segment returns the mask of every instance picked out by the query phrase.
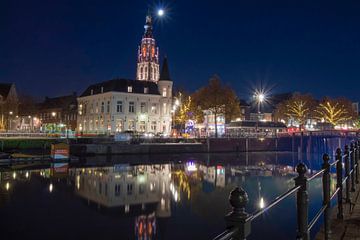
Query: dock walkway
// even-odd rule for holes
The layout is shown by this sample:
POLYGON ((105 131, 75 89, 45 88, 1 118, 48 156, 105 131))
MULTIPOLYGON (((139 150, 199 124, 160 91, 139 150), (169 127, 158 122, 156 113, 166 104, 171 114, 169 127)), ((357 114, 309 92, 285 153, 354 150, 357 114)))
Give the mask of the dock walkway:
MULTIPOLYGON (((337 209, 335 205, 332 210, 331 231, 331 239, 336 240, 360 240, 360 189, 358 184, 356 192, 351 193, 351 204, 344 204, 344 219, 342 220, 337 219, 337 209)), ((316 236, 315 240, 321 240, 325 239, 324 236, 323 227, 316 236)))

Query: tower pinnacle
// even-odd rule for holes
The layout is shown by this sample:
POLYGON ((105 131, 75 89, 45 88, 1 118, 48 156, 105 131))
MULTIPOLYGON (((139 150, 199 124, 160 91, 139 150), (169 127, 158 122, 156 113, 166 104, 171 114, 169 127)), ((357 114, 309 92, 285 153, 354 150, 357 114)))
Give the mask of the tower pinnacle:
POLYGON ((148 12, 146 17, 146 21, 144 27, 145 31, 138 49, 137 65, 137 69, 136 78, 138 80, 150 81, 157 82, 159 79, 159 49, 157 48, 155 40, 153 36, 153 32, 152 17, 150 12, 148 12))

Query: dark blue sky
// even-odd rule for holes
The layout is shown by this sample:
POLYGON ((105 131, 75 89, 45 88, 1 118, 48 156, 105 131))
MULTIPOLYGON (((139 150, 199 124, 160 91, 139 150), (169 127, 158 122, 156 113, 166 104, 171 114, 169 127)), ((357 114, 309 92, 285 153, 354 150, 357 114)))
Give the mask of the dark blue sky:
MULTIPOLYGON (((168 55, 171 74, 175 84, 193 90, 207 83, 210 76, 216 73, 227 83, 231 85, 241 97, 249 96, 251 86, 261 81, 276 86, 274 92, 294 91, 309 92, 318 97, 326 95, 335 96, 345 95, 355 101, 359 101, 360 79, 360 1, 303 1, 289 0, 285 1, 253 0, 238 1, 180 0, 163 2, 168 8, 169 19, 155 25, 155 36, 160 49, 160 55, 168 55)), ((143 33, 143 27, 148 4, 155 5, 152 1, 136 0, 81 0, 1 0, 0 8, 0 82, 15 82, 19 91, 35 95, 52 96, 70 93, 74 91, 81 93, 89 84, 117 77, 134 78, 135 74, 137 47, 143 33)))

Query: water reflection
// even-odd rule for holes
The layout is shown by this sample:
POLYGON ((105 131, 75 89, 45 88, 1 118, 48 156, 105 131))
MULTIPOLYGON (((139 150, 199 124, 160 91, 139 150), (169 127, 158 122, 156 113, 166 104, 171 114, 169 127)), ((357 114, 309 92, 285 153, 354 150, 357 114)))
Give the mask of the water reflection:
MULTIPOLYGON (((107 225, 116 229, 120 224, 129 225, 122 233, 130 239, 183 239, 195 237, 194 232, 198 234, 197 239, 209 239, 224 228, 223 216, 229 210, 228 195, 234 186, 242 186, 248 191, 250 202, 248 208, 248 212, 265 207, 274 197, 295 185, 292 177, 296 176, 291 155, 265 154, 251 155, 247 154, 243 156, 226 156, 226 161, 218 156, 194 157, 186 157, 172 161, 161 162, 156 164, 142 164, 132 165, 128 163, 111 164, 102 167, 72 166, 62 163, 52 165, 48 168, 28 170, 8 171, 1 172, 0 179, 1 189, 8 193, 7 197, 0 195, 4 200, 0 201, 0 213, 5 214, 7 209, 1 206, 8 206, 8 211, 16 211, 11 204, 11 195, 15 200, 20 193, 16 189, 23 189, 23 184, 42 188, 38 197, 29 193, 26 198, 35 198, 34 202, 42 196, 41 201, 55 201, 59 199, 66 200, 65 206, 81 200, 82 206, 73 209, 74 213, 67 215, 70 221, 75 221, 80 215, 90 216, 95 209, 99 216, 106 215, 113 216, 117 220, 104 219, 100 221, 108 221, 107 225), (182 224, 188 224, 187 228, 179 229, 182 224), (71 193, 72 199, 62 197, 71 193)), ((92 226, 80 226, 77 231, 93 232, 92 226)), ((254 231, 253 239, 261 239, 261 234, 254 231)), ((294 217, 290 215, 285 218, 284 224, 294 217)), ((60 211, 63 203, 56 205, 60 211)), ((320 189, 321 185, 317 183, 316 188, 320 189)), ((271 232, 271 221, 268 226, 271 232)), ((291 205, 294 199, 289 199, 291 205)), ((47 215, 42 218, 52 218, 47 215)), ((260 226, 255 224, 254 229, 260 226)), ((94 223, 101 220, 95 219, 94 223)), ((314 162, 313 166, 319 165, 314 162)))

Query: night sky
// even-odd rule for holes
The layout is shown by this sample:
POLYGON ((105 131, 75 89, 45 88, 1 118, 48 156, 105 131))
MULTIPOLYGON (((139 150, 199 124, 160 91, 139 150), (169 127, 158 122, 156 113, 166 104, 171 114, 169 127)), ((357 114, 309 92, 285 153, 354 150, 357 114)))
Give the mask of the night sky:
MULTIPOLYGON (((250 88, 261 82, 274 87, 273 93, 292 91, 309 92, 318 97, 326 95, 335 96, 347 96, 354 101, 359 101, 360 77, 360 1, 303 1, 289 0, 285 1, 253 0, 238 1, 180 0, 163 2, 167 11, 167 18, 154 24, 155 35, 161 56, 168 55, 171 74, 176 86, 184 87, 192 91, 207 83, 208 79, 215 73, 234 88, 240 97, 245 98, 251 95, 250 88)), ((90 84, 118 77, 135 78, 137 48, 143 33, 143 27, 148 6, 157 6, 154 1, 132 0, 92 0, 34 0, 0 0, 0 82, 15 82, 18 92, 42 96, 54 96, 71 93, 76 90, 79 94, 90 84)))

